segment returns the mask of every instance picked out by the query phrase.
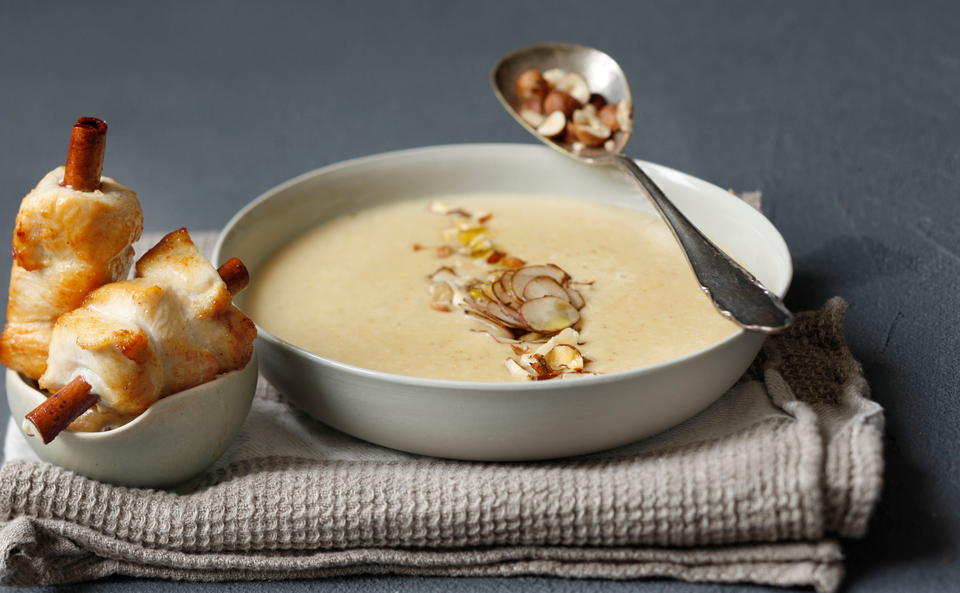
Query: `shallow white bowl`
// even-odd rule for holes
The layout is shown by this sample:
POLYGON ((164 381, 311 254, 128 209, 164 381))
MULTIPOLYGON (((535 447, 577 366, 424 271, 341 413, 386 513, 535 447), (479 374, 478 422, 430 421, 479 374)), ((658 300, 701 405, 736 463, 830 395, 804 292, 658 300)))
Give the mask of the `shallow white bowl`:
MULTIPOLYGON (((116 429, 97 433, 64 431, 46 446, 39 436, 24 435, 31 447, 41 459, 88 477, 116 485, 157 488, 177 485, 197 475, 209 466, 224 452, 238 432, 248 414, 255 393, 258 374, 257 355, 242 369, 224 374, 214 380, 161 399, 132 421, 116 429)), ((46 397, 15 371, 7 370, 5 384, 11 415, 18 423, 46 397)))
MULTIPOLYGON (((394 375, 351 366, 302 350, 260 328, 258 345, 265 377, 304 411, 339 430, 372 442, 405 451, 443 457, 483 460, 531 460, 589 453, 629 443, 666 429, 698 413, 722 395, 747 368, 763 343, 763 336, 741 331, 705 349, 670 361, 621 372, 567 381, 492 383, 435 380, 394 375)), ((238 213, 221 234, 213 256, 218 264, 227 255, 242 258, 255 278, 258 269, 270 255, 293 238, 331 218, 374 205, 405 199, 479 192, 566 195, 640 209, 652 209, 639 187, 619 171, 579 164, 540 145, 478 144, 429 147, 383 154, 344 162, 306 173, 268 191, 238 213)), ((792 276, 791 256, 780 234, 761 214, 719 187, 657 164, 643 163, 644 168, 699 228, 754 273, 770 289, 782 297, 792 276)))

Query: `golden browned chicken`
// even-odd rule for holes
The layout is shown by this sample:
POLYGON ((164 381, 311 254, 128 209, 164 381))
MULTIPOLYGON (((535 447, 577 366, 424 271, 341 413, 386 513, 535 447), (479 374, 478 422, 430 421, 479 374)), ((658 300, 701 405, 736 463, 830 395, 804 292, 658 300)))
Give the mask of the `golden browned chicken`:
POLYGON ((184 228, 167 235, 138 261, 136 278, 107 284, 90 293, 79 308, 61 316, 53 329, 46 371, 39 380, 41 388, 54 392, 80 377, 100 400, 96 405, 74 421, 70 428, 81 431, 100 430, 122 423, 141 413, 158 399, 211 380, 219 374, 245 367, 251 358, 256 329, 253 323, 233 305, 230 289, 221 274, 199 252, 184 228))
POLYGON ((104 284, 126 277, 133 257, 132 243, 141 235, 143 217, 135 192, 110 178, 99 176, 106 124, 93 118, 81 118, 74 130, 67 167, 59 167, 48 173, 22 201, 16 220, 6 325, 0 338, 0 358, 4 365, 35 379, 45 371, 49 339, 54 323, 60 315, 79 306, 88 293, 104 284), (65 177, 75 185, 63 185, 65 177))

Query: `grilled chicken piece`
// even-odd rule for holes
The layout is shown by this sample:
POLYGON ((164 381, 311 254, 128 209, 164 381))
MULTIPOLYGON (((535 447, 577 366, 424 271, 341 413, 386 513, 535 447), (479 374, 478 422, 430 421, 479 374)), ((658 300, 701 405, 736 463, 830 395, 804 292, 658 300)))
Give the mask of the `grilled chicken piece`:
POLYGON ((137 262, 137 278, 108 284, 90 293, 79 308, 61 316, 53 329, 46 371, 39 380, 40 387, 53 393, 78 376, 87 382, 99 399, 99 403, 77 419, 70 427, 75 430, 97 430, 121 423, 139 414, 160 398, 209 381, 221 373, 243 368, 251 359, 256 329, 253 323, 232 304, 231 294, 215 268, 201 255, 184 228, 167 235, 137 262))
POLYGON ((132 244, 141 235, 143 220, 140 205, 133 191, 108 177, 100 177, 101 188, 91 191, 81 191, 59 185, 64 176, 64 167, 58 167, 46 175, 22 201, 16 221, 6 326, 0 338, 0 358, 4 365, 35 379, 42 375, 46 367, 49 342, 54 323, 59 316, 78 307, 89 292, 103 285, 126 277, 133 258, 132 244))

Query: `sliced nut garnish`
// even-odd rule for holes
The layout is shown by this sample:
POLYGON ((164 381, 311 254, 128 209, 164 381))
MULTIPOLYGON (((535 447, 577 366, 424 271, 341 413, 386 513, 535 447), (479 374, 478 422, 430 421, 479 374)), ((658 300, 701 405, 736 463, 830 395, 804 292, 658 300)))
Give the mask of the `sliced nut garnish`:
POLYGON ((573 112, 581 107, 581 103, 569 94, 565 92, 557 90, 553 90, 545 97, 543 105, 543 111, 548 115, 558 111, 562 112, 568 118, 572 116, 573 112))
POLYGON ((581 293, 575 289, 569 286, 565 286, 565 290, 567 294, 569 302, 578 310, 582 309, 585 305, 585 301, 581 293))
POLYGON ((564 288, 552 278, 545 276, 537 276, 526 284, 523 291, 523 297, 527 300, 531 300, 545 296, 554 296, 569 301, 569 296, 564 288))
POLYGON ((557 371, 568 370, 576 371, 584 369, 584 360, 579 350, 573 346, 564 344, 560 344, 551 349, 545 356, 546 361, 551 371, 557 371))
POLYGON ((591 147, 601 145, 612 133, 609 127, 603 124, 597 115, 590 110, 584 109, 576 111, 573 116, 574 128, 574 132, 577 140, 591 147))
POLYGON ((450 312, 454 294, 452 287, 446 283, 439 283, 431 286, 431 293, 432 297, 430 305, 434 310, 445 312, 450 312))
POLYGON ((566 328, 549 339, 544 342, 541 346, 534 351, 535 354, 540 354, 544 355, 554 348, 559 345, 567 345, 576 347, 580 345, 579 334, 574 328, 566 328))
POLYGON ((513 358, 507 358, 505 361, 505 365, 510 375, 519 378, 528 380, 532 378, 531 374, 522 367, 513 358))
POLYGON ((528 327, 536 331, 552 333, 572 326, 579 321, 580 317, 578 310, 566 300, 552 296, 545 296, 525 302, 520 308, 519 312, 528 327))
POLYGON ((588 103, 591 95, 587 81, 581 74, 574 72, 568 72, 555 83, 555 90, 561 91, 567 93, 575 99, 581 104, 588 103))
POLYGON ((543 276, 554 280, 561 285, 570 278, 565 271, 556 266, 549 264, 539 265, 527 266, 517 271, 510 279, 513 293, 519 297, 523 297, 528 283, 539 276, 543 276))
POLYGON ((549 84, 540 71, 535 69, 528 69, 518 76, 515 83, 517 95, 522 99, 537 98, 543 98, 549 90, 549 84))
MULTIPOLYGON (((499 343, 508 344, 519 360, 508 359, 505 363, 511 374, 535 380, 546 380, 569 374, 585 374, 584 365, 589 362, 578 348, 579 333, 572 328, 581 321, 579 310, 585 306, 584 298, 574 286, 590 286, 592 282, 575 282, 565 270, 553 264, 527 266, 523 260, 493 248, 487 228, 481 223, 491 219, 487 213, 456 223, 447 235, 448 239, 459 242, 464 246, 456 250, 447 244, 435 249, 443 257, 452 256, 455 252, 484 258, 489 263, 503 267, 488 270, 486 278, 463 278, 451 267, 439 267, 430 277, 431 308, 445 313, 458 309, 484 326, 470 330, 485 334, 499 343)), ((430 209, 445 214, 459 213, 463 210, 435 203, 430 209)), ((597 118, 590 108, 584 117, 597 118)))
POLYGON ((543 122, 537 128, 537 132, 541 135, 548 138, 554 138, 562 135, 566 128, 567 122, 566 117, 562 111, 555 111, 547 116, 543 122))

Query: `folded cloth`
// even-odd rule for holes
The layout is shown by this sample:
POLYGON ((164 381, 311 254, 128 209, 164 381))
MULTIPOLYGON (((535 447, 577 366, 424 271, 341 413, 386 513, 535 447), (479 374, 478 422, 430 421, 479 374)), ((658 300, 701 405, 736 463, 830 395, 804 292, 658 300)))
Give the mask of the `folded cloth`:
MULTIPOLYGON (((549 575, 562 577, 624 579, 670 577, 692 581, 739 582, 813 587, 824 593, 837 589, 844 568, 837 538, 862 536, 882 483, 882 409, 868 397, 869 388, 843 337, 844 301, 834 298, 819 311, 799 314, 795 327, 770 339, 745 377, 709 409, 678 427, 637 444, 596 455, 547 462, 485 463, 432 459, 381 448, 341 434, 295 410, 262 380, 250 415, 235 443, 204 477, 176 491, 139 490, 100 484, 35 459, 13 422, 8 429, 5 464, 0 468, 0 583, 18 585, 69 583, 115 575, 202 581, 307 578, 369 574, 473 576, 549 575)), ((211 244, 213 233, 197 234, 198 244, 211 244)))

